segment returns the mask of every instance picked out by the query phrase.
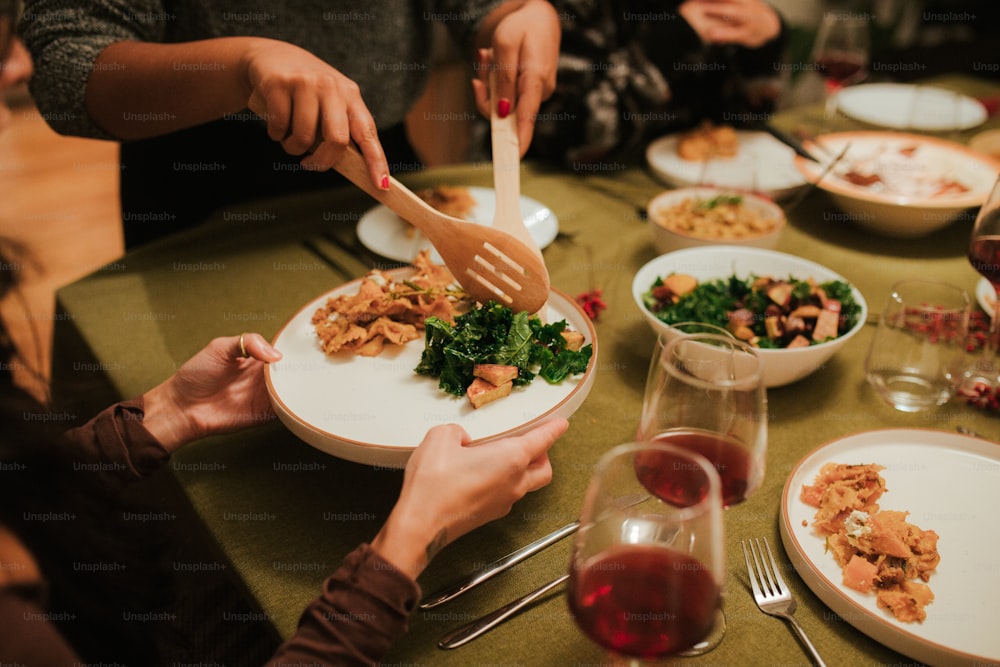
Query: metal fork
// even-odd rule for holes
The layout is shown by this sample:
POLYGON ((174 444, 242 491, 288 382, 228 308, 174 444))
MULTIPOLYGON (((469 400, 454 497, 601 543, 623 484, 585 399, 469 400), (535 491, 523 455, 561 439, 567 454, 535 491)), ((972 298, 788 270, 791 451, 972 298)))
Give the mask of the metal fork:
POLYGON ((825 667, 825 663, 793 615, 796 608, 796 602, 781 575, 776 561, 765 538, 756 540, 741 541, 753 594, 756 604, 764 613, 784 619, 789 623, 817 666, 825 667))

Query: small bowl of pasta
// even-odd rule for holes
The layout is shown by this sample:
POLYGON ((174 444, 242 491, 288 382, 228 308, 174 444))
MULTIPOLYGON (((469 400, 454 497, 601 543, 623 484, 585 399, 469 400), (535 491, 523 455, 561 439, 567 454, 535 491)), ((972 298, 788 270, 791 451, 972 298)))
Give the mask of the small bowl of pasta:
POLYGON ((665 191, 654 197, 647 206, 653 244, 659 252, 665 253, 684 248, 717 244, 740 245, 769 249, 774 249, 786 224, 786 218, 781 208, 771 200, 760 195, 729 189, 710 187, 691 187, 665 191))

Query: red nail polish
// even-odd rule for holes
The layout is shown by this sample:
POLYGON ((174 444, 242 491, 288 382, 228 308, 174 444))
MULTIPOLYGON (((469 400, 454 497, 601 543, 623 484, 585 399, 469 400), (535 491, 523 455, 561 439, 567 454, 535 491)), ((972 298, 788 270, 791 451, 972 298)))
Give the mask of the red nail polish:
POLYGON ((385 190, 389 190, 389 185, 390 183, 389 178, 387 175, 382 177, 381 184, 381 188, 385 190))
POLYGON ((498 102, 497 108, 498 110, 498 116, 501 118, 505 118, 509 115, 511 107, 511 103, 509 99, 505 98, 501 98, 498 102))

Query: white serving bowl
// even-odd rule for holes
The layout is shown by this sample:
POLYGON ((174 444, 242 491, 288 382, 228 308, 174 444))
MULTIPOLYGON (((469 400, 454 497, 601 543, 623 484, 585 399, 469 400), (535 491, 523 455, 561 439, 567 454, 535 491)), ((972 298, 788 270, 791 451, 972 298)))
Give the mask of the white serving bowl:
POLYGON ((653 243, 659 252, 665 253, 684 248, 708 245, 731 244, 774 249, 786 224, 786 218, 781 208, 770 199, 757 195, 725 188, 709 187, 691 187, 664 191, 655 196, 646 206, 653 243), (741 206, 747 210, 771 221, 773 226, 766 231, 731 237, 707 236, 670 228, 670 210, 687 200, 706 201, 722 195, 729 196, 735 195, 742 198, 741 206))
MULTIPOLYGON (((844 277, 821 265, 800 257, 767 249, 728 245, 716 245, 684 249, 662 255, 651 260, 638 270, 633 279, 632 290, 634 301, 656 334, 669 337, 678 335, 678 331, 660 320, 644 305, 643 296, 657 279, 673 273, 689 274, 700 281, 734 276, 745 278, 751 275, 783 277, 812 278, 821 283, 834 280, 848 281, 844 277)), ((834 340, 805 347, 788 349, 758 349, 764 363, 764 383, 767 388, 779 387, 801 380, 819 369, 862 328, 867 317, 867 304, 862 294, 852 286, 853 296, 861 308, 857 322, 851 329, 834 340)))
POLYGON ((968 147, 975 152, 986 156, 995 160, 1000 160, 1000 129, 996 128, 980 132, 972 137, 968 143, 968 147))
MULTIPOLYGON (((819 181, 818 187, 826 192, 844 213, 844 219, 879 235, 896 238, 914 238, 924 236, 947 226, 969 209, 981 206, 1000 172, 1000 162, 960 144, 926 136, 898 132, 860 131, 822 135, 815 140, 824 150, 812 145, 807 146, 816 155, 838 155, 849 142, 849 150, 832 171, 819 181), (931 194, 938 179, 954 179, 969 189, 965 192, 950 194, 931 194), (860 167, 863 172, 882 176, 881 180, 870 185, 857 184, 844 177, 853 170, 858 173, 860 167), (902 152, 913 148, 909 155, 902 152)), ((816 181, 825 169, 824 165, 797 156, 795 164, 810 182, 816 181)))

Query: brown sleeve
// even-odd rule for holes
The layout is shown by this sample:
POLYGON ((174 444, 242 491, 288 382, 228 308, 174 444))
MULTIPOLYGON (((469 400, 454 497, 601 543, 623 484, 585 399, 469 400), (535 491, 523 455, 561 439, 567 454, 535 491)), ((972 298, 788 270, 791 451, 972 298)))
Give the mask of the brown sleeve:
POLYGON ((406 633, 408 617, 420 597, 420 589, 414 581, 385 560, 367 544, 363 544, 347 556, 339 568, 325 581, 322 593, 301 615, 296 634, 281 646, 268 664, 273 667, 297 664, 372 665, 378 662, 396 639, 406 633))
POLYGON ((73 450, 77 459, 100 466, 102 470, 114 472, 123 479, 142 477, 151 473, 169 459, 169 455, 143 425, 144 409, 143 396, 109 406, 84 425, 67 431, 64 436, 65 444, 73 450))

